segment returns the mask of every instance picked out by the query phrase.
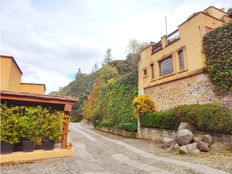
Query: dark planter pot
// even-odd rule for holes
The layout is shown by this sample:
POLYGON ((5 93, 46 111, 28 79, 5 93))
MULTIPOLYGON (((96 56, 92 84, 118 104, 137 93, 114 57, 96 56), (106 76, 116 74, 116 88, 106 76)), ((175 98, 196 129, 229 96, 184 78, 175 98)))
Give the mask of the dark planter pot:
POLYGON ((55 141, 53 140, 52 140, 47 139, 43 140, 43 149, 46 150, 53 150, 54 149, 55 141))
POLYGON ((23 140, 23 152, 33 152, 35 149, 35 142, 31 140, 23 140))
POLYGON ((35 150, 39 150, 43 149, 43 144, 36 144, 35 146, 35 150))
POLYGON ((1 154, 8 154, 12 153, 14 148, 14 144, 10 144, 6 142, 1 142, 1 154))
POLYGON ((20 151, 24 150, 23 149, 23 140, 20 140, 20 142, 14 144, 14 150, 15 152, 20 151))

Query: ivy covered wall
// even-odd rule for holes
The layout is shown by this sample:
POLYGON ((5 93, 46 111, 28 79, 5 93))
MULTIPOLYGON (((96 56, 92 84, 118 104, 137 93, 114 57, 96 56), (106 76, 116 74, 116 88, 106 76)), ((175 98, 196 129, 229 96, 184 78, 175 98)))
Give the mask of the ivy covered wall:
POLYGON ((103 93, 104 99, 107 115, 105 119, 115 123, 113 124, 119 126, 123 124, 130 123, 136 124, 136 120, 133 116, 133 111, 132 102, 134 98, 138 93, 138 89, 137 85, 138 81, 137 73, 138 72, 134 71, 121 77, 111 84, 108 85, 104 88, 103 93))
POLYGON ((214 30, 213 31, 206 34, 203 39, 203 49, 206 56, 206 62, 207 70, 209 74, 209 78, 210 80, 220 92, 227 92, 232 91, 232 22, 230 22, 214 30))

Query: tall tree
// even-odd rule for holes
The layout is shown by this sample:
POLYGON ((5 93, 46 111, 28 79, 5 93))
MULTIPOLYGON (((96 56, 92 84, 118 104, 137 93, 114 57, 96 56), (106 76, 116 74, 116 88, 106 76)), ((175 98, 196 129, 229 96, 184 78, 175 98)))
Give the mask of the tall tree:
POLYGON ((227 11, 227 12, 230 18, 231 17, 232 19, 232 8, 228 8, 227 11))
POLYGON ((93 67, 92 72, 95 72, 99 70, 97 63, 95 63, 93 67))
POLYGON ((133 68, 137 68, 138 63, 140 60, 141 55, 140 54, 141 50, 145 48, 148 44, 149 43, 143 42, 139 42, 135 39, 131 40, 130 40, 127 49, 128 47, 128 53, 126 59, 126 60, 133 68))
POLYGON ((104 63, 107 64, 112 61, 112 51, 109 47, 106 51, 105 60, 104 58, 104 63))

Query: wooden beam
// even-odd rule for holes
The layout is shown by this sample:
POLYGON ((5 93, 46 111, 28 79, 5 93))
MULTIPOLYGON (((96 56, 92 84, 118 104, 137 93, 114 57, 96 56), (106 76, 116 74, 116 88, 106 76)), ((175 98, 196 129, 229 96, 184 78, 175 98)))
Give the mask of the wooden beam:
POLYGON ((60 104, 64 104, 62 105, 68 104, 70 105, 74 103, 74 102, 65 101, 63 100, 49 99, 37 98, 29 97, 17 96, 5 95, 1 95, 1 99, 11 100, 20 101, 27 101, 34 102, 45 103, 60 104))
POLYGON ((68 141, 67 143, 68 135, 68 127, 70 116, 69 118, 69 113, 67 112, 65 112, 65 115, 63 119, 64 119, 63 134, 61 142, 61 149, 67 149, 67 148, 68 143, 67 145, 68 141))
POLYGON ((64 112, 65 111, 70 112, 72 109, 72 105, 70 104, 65 104, 64 112))

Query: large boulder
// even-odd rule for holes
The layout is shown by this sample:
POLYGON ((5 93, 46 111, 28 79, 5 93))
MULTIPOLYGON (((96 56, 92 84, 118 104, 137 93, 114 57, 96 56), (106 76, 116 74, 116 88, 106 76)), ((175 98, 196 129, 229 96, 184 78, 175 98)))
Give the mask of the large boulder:
POLYGON ((191 152, 191 153, 195 155, 196 155, 200 154, 200 150, 198 149, 196 149, 191 152))
POLYGON ((163 143, 164 142, 163 146, 165 149, 169 149, 171 145, 173 145, 175 142, 175 138, 167 137, 163 137, 165 138, 162 138, 163 143))
POLYGON ((203 134, 202 141, 205 142, 210 145, 213 143, 213 137, 211 135, 207 134, 205 134, 204 136, 203 134))
POLYGON ((195 132, 195 128, 190 124, 186 122, 181 122, 178 128, 178 130, 187 129, 192 132, 194 133, 195 132))
POLYGON ((175 138, 169 137, 163 137, 162 141, 166 144, 169 144, 174 142, 175 140, 175 138))
POLYGON ((192 132, 187 129, 180 129, 182 130, 178 130, 177 133, 176 138, 176 142, 180 145, 185 145, 189 144, 192 140, 193 139, 193 135, 192 132))
POLYGON ((195 150, 196 148, 197 150, 197 143, 195 142, 190 144, 185 145, 189 152, 190 151, 191 152, 195 150))
POLYGON ((229 146, 225 144, 220 142, 215 142, 217 143, 214 143, 210 146, 211 150, 215 152, 220 152, 225 151, 230 148, 229 147, 229 146))
POLYGON ((209 152, 210 150, 209 144, 205 143, 207 142, 200 141, 198 142, 197 143, 197 148, 201 151, 205 152, 209 152))
POLYGON ((197 142, 193 143, 181 146, 179 149, 179 153, 182 154, 187 154, 192 153, 190 154, 195 154, 195 150, 197 149, 198 151, 197 147, 197 143, 195 143, 197 142))
POLYGON ((181 146, 179 149, 179 154, 188 154, 189 152, 186 146, 181 146))
POLYGON ((193 138, 194 142, 197 142, 202 141, 202 137, 200 136, 194 136, 193 138))
POLYGON ((174 143, 170 145, 166 150, 169 152, 178 152, 180 148, 180 146, 176 143, 174 143))

